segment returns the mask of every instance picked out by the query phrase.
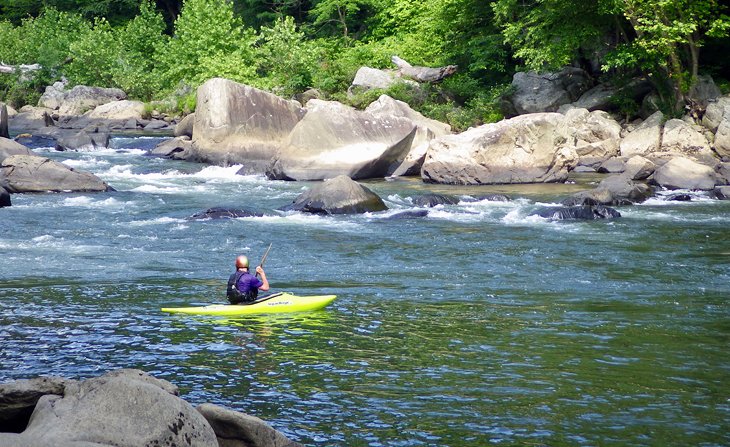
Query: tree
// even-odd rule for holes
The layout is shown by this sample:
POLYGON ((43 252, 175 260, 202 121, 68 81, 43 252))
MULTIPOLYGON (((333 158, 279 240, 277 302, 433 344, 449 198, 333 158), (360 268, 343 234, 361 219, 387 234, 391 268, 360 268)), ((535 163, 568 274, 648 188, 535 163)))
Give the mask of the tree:
POLYGON ((343 37, 347 39, 350 35, 349 23, 359 12, 374 4, 372 0, 318 0, 308 13, 314 18, 313 25, 318 26, 324 25, 328 23, 335 23, 339 29, 341 27, 343 37))

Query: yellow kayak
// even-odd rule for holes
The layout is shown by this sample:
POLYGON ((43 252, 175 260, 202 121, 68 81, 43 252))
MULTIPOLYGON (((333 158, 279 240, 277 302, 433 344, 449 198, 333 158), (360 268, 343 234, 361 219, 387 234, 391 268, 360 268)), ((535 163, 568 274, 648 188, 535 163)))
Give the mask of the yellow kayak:
POLYGON ((309 311, 323 308, 336 299, 336 295, 306 296, 297 296, 287 292, 283 292, 259 298, 251 304, 240 305, 220 304, 205 306, 170 308, 161 308, 163 312, 197 315, 228 316, 234 316, 250 314, 269 313, 283 313, 309 311))

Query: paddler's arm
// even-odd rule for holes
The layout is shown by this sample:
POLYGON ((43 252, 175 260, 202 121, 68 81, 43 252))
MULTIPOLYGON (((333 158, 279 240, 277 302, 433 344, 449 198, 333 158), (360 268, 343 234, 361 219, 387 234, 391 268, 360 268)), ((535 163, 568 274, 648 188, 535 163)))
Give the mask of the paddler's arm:
POLYGON ((257 265, 256 269, 256 273, 261 276, 262 285, 257 288, 262 291, 268 291, 270 287, 269 284, 268 280, 264 271, 262 267, 257 265))

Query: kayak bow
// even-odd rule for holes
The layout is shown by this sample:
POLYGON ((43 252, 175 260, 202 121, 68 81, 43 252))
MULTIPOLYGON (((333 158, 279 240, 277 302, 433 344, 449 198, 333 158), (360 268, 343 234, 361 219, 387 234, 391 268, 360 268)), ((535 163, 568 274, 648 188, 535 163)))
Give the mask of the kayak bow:
POLYGON ((163 312, 197 315, 228 316, 232 316, 263 313, 283 313, 309 311, 323 308, 336 299, 336 295, 306 296, 297 296, 287 292, 283 292, 263 297, 251 304, 239 305, 221 304, 205 306, 170 308, 161 308, 163 312))

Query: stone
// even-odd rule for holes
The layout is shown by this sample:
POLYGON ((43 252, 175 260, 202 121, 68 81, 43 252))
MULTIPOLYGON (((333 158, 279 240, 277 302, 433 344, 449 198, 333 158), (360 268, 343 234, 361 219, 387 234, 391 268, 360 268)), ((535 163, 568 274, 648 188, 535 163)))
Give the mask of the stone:
POLYGON ((386 177, 393 168, 403 162, 410 150, 417 126, 409 119, 395 116, 377 116, 367 112, 361 112, 337 102, 314 100, 309 100, 307 107, 307 113, 291 132, 287 145, 278 152, 274 161, 267 171, 267 176, 272 179, 299 180, 322 180, 344 175, 355 180, 386 177))
MULTIPOLYGON (((21 433, 10 438, 17 445, 57 445, 137 447, 142 446, 168 446, 183 445, 193 447, 213 447, 219 445, 216 436, 207 420, 189 404, 175 395, 178 388, 168 382, 157 379, 137 370, 120 370, 109 374, 75 383, 67 383, 62 396, 46 395, 40 397, 27 428, 21 433)), ((0 434, 0 445, 4 445, 4 436, 0 434)))
POLYGON ((679 119, 671 119, 665 123, 663 131, 662 141, 658 152, 667 152, 673 154, 678 154, 698 160, 710 161, 714 159, 709 143, 702 133, 691 125, 679 119))
POLYGON ((92 173, 81 171, 77 171, 63 164, 44 157, 33 155, 13 155, 4 159, 0 166, 0 185, 11 193, 77 191, 81 192, 102 191, 110 191, 114 189, 92 173))
POLYGON ((291 440, 271 427, 264 421, 254 416, 236 412, 214 404, 202 404, 195 409, 208 421, 218 439, 218 444, 222 447, 303 447, 302 445, 291 440))
POLYGON ((421 207, 434 207, 440 205, 450 205, 459 203, 459 199, 455 197, 441 194, 435 194, 424 194, 413 198, 413 205, 421 207))
POLYGON ((393 177, 400 176, 409 176, 420 175, 420 171, 425 158, 429 143, 433 138, 440 137, 452 133, 449 125, 426 117, 414 110, 406 103, 392 98, 386 95, 382 95, 368 106, 365 111, 375 116, 384 118, 391 117, 402 117, 410 120, 416 125, 416 132, 412 141, 410 150, 401 163, 393 168, 388 174, 393 177))
POLYGON ((313 187, 296 198, 293 203, 282 208, 285 211, 298 211, 317 214, 352 214, 383 211, 387 209, 382 199, 369 189, 346 176, 342 175, 323 182, 313 187))
POLYGON ((186 219, 187 220, 204 220, 227 219, 247 217, 262 217, 263 213, 258 212, 245 208, 236 208, 214 207, 198 213, 196 213, 186 219))
POLYGON ((125 122, 129 120, 141 120, 145 110, 145 105, 141 101, 123 100, 118 101, 113 101, 96 107, 88 113, 88 118, 96 120, 103 120, 120 121, 125 122))
POLYGON ((643 155, 659 151, 660 140, 662 133, 662 126, 664 119, 662 112, 656 112, 635 129, 624 137, 620 144, 620 155, 624 156, 643 155))
POLYGON ((59 116, 68 115, 74 116, 81 115, 101 105, 111 102, 126 99, 126 93, 119 89, 115 88, 106 88, 77 85, 63 95, 63 100, 58 109, 59 116))
POLYGON ((63 395, 66 385, 73 382, 65 378, 49 376, 16 381, 0 384, 0 432, 20 433, 26 429, 32 413, 39 399, 45 395, 63 395))
POLYGON ((0 164, 8 157, 14 155, 33 155, 33 153, 30 149, 23 145, 13 140, 1 137, 0 138, 0 164))
POLYGON ((471 185, 480 184, 539 183, 562 182, 567 179, 569 170, 577 165, 577 154, 568 142, 563 115, 555 113, 539 113, 524 115, 471 129, 457 135, 448 135, 431 141, 423 166, 421 175, 424 181, 434 183, 471 185))
POLYGON ((668 189, 713 190, 717 183, 717 178, 713 168, 696 162, 686 157, 674 157, 656 170, 652 178, 653 182, 668 189))
POLYGON ((285 144, 291 132, 306 113, 296 102, 285 100, 272 94, 244 85, 220 78, 214 78, 206 82, 198 88, 196 109, 193 128, 193 150, 189 160, 225 166, 243 164, 250 173, 263 173, 270 167, 272 159, 285 144))
POLYGON ((169 139, 157 145, 150 153, 150 155, 180 160, 185 160, 189 158, 189 154, 193 151, 192 144, 192 140, 186 136, 181 136, 179 137, 169 139))
POLYGON ((517 113, 522 114, 550 112, 556 112, 561 105, 568 104, 576 100, 592 86, 592 81, 584 70, 573 67, 567 67, 557 72, 552 73, 522 72, 515 73, 512 82, 514 93, 510 95, 510 101, 517 113))
POLYGON ((8 207, 12 205, 11 200, 10 194, 4 187, 0 186, 0 208, 4 207, 8 207))
POLYGON ((582 205, 584 206, 556 207, 543 208, 531 214, 552 220, 567 220, 576 219, 585 220, 608 219, 621 217, 621 214, 615 209, 599 205, 582 205))
POLYGON ((193 134, 193 130, 195 118, 195 112, 187 115, 175 126, 174 135, 175 137, 186 136, 192 139, 193 134))

